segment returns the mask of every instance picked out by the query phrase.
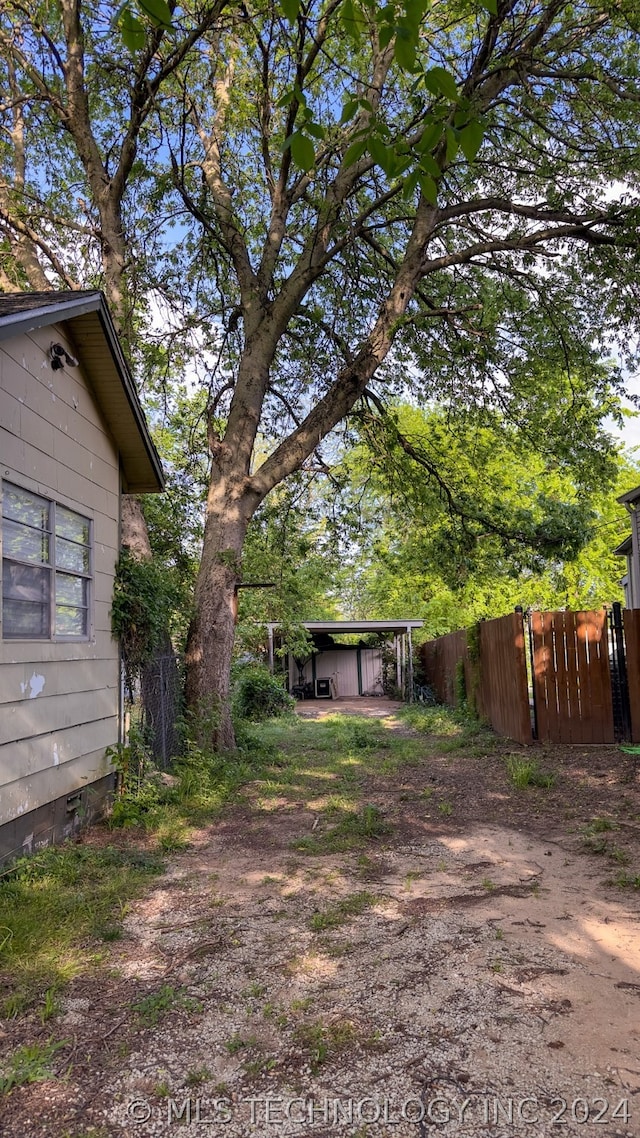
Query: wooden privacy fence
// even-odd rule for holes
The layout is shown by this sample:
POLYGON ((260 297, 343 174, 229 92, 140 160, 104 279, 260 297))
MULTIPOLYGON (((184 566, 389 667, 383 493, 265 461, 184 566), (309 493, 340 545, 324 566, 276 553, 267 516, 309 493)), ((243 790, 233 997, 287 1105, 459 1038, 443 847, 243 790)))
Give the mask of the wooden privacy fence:
POLYGON ((477 624, 475 630, 455 632, 426 643, 421 650, 425 677, 443 703, 455 705, 458 696, 456 678, 463 667, 466 693, 480 715, 499 733, 526 745, 534 740, 575 744, 608 743, 625 740, 640 742, 640 610, 623 610, 616 605, 612 614, 603 611, 531 613, 525 621, 521 612, 477 624))
POLYGON ((533 696, 538 739, 562 743, 606 743, 614 741, 613 703, 609 657, 608 613, 603 610, 580 612, 532 612, 530 617, 533 663, 533 696))
POLYGON ((425 643, 421 650, 423 667, 427 681, 442 701, 455 706, 458 696, 456 678, 459 673, 458 662, 462 662, 467 698, 472 701, 479 715, 499 733, 525 744, 532 742, 532 732, 527 680, 525 641, 522 614, 513 613, 503 617, 478 623, 477 636, 461 630, 425 643))

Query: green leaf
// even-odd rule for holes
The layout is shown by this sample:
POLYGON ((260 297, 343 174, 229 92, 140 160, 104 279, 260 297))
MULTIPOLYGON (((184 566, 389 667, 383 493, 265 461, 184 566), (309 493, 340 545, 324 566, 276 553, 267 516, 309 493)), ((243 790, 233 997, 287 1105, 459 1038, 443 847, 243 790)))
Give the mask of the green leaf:
POLYGON ((456 102, 459 100, 459 95, 456 80, 452 73, 441 67, 434 67, 425 73, 424 78, 424 83, 428 90, 435 95, 442 95, 451 101, 456 102))
POLYGON ((409 200, 417 188, 420 175, 419 170, 415 170, 405 179, 402 190, 402 197, 405 201, 409 200))
POLYGON ((165 0, 136 0, 140 9, 150 20, 155 26, 169 29, 173 28, 171 12, 168 5, 165 0))
POLYGON ((435 179, 436 179, 440 176, 442 172, 440 167, 433 157, 428 152, 420 157, 419 167, 422 171, 435 179))
POLYGON ((392 178, 396 171, 396 157, 393 150, 385 146, 379 138, 374 135, 370 137, 367 144, 371 156, 379 167, 380 166, 387 177, 392 178))
POLYGON ((313 168, 315 161, 315 150, 312 142, 310 138, 298 131, 291 135, 289 142, 292 158, 296 166, 306 173, 313 168))
POLYGON ((292 24, 296 22, 300 10, 301 0, 280 0, 280 5, 285 16, 289 23, 292 24))
POLYGON ((367 143, 366 139, 359 139, 353 142, 346 150, 343 161, 345 168, 349 167, 359 160, 362 156, 367 148, 367 143))
POLYGON ((442 121, 436 121, 428 124, 425 128, 421 137, 416 146, 417 152, 422 153, 432 150, 440 142, 444 129, 442 121))
POLYGON ((350 99, 343 106, 340 121, 340 125, 343 125, 350 121, 356 114, 360 107, 360 101, 357 99, 350 99))
POLYGON ((390 43, 394 33, 394 27, 390 24, 383 24, 379 31, 378 37, 380 48, 384 49, 390 43))
POLYGON ((492 15, 496 15, 497 17, 498 11, 497 0, 480 0, 480 6, 492 15))
POLYGON ((417 38, 420 26, 424 17, 430 6, 429 0, 405 0, 404 4, 405 18, 406 24, 414 33, 417 38))
POLYGON ((132 53, 142 49, 146 41, 146 28, 127 6, 122 13, 120 23, 120 28, 123 41, 125 45, 132 53))
POLYGON ((326 130, 322 125, 312 121, 305 121, 305 131, 314 138, 321 140, 326 137, 326 130))
POLYGON ((459 135, 459 144, 468 162, 473 162, 481 146, 484 134, 484 129, 482 124, 476 120, 472 120, 467 126, 462 129, 459 135))
POLYGON ((344 0, 341 11, 341 21, 348 38, 357 45, 359 43, 366 24, 361 11, 353 0, 344 0))
POLYGON ((437 184, 432 178, 427 175, 420 174, 418 179, 421 191, 423 195, 430 204, 434 206, 437 205, 437 184))
POLYGON ((276 107, 280 109, 289 107, 295 98, 295 92, 293 88, 287 90, 276 103, 276 107))
POLYGON ((396 33, 396 38, 394 46, 394 55, 397 62, 401 69, 410 73, 415 71, 416 61, 416 46, 414 38, 406 28, 398 27, 396 33))
POLYGON ((446 149, 446 157, 448 162, 451 162, 457 155, 459 147, 459 135, 452 129, 447 126, 446 131, 447 144, 446 149))

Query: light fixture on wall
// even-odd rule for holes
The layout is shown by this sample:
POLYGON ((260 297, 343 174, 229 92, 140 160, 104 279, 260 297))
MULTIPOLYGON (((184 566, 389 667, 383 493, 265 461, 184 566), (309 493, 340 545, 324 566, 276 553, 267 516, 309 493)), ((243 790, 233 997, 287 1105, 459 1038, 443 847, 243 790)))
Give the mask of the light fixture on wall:
POLYGON ((78 367, 78 360, 67 352, 63 345, 59 343, 53 343, 50 348, 49 352, 52 370, 60 370, 66 365, 70 367, 78 367))

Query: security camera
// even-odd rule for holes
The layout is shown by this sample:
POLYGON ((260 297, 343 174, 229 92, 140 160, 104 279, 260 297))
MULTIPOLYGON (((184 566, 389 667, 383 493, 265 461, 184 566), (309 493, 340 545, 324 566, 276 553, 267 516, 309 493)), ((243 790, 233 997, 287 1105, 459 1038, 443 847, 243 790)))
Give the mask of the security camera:
POLYGON ((60 370, 66 365, 70 367, 78 367, 78 360, 67 352, 63 345, 58 343, 53 343, 50 348, 50 352, 51 366, 53 370, 60 370))

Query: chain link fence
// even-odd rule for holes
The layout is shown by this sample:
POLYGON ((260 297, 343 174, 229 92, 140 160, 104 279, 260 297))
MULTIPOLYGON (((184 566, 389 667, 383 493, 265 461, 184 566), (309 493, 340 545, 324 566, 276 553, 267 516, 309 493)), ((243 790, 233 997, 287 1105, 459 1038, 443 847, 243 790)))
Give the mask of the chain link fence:
POLYGON ((140 686, 141 721, 147 743, 157 767, 165 770, 180 750, 181 741, 180 724, 183 714, 183 681, 179 662, 174 653, 165 653, 156 656, 145 665, 141 673, 140 686))

